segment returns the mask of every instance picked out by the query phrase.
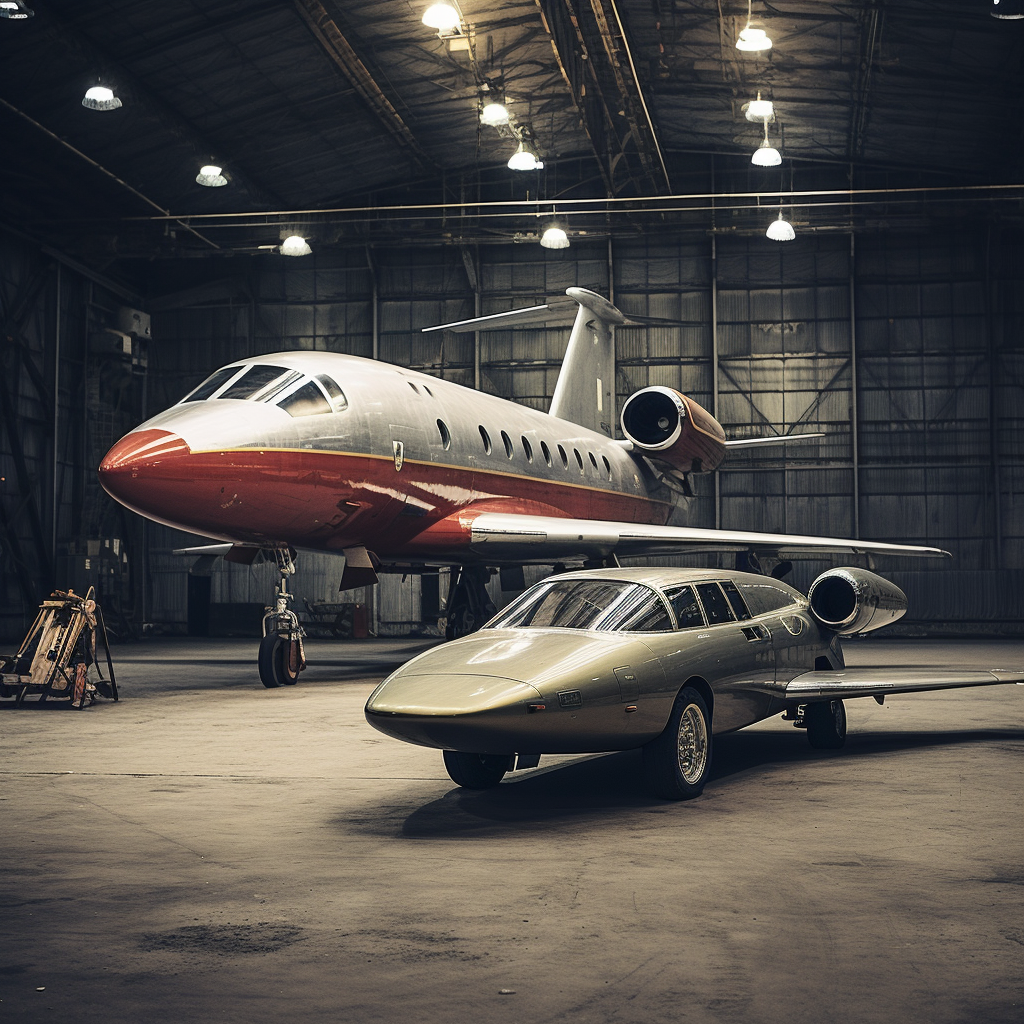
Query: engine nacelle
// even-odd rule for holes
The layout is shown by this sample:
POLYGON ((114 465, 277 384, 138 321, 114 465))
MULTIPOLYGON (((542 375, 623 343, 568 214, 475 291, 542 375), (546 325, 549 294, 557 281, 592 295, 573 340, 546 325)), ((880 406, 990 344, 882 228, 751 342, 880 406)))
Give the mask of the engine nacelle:
POLYGON ((709 472, 717 468, 726 454, 724 430, 715 418, 692 399, 668 387, 654 386, 637 391, 624 404, 621 417, 623 433, 636 448, 653 458, 663 461, 683 472, 709 472))
POLYGON ((901 618, 907 610, 907 597, 901 589, 891 582, 865 569, 853 567, 831 569, 819 576, 811 585, 808 591, 811 612, 823 626, 841 635, 861 634, 876 630, 901 618))

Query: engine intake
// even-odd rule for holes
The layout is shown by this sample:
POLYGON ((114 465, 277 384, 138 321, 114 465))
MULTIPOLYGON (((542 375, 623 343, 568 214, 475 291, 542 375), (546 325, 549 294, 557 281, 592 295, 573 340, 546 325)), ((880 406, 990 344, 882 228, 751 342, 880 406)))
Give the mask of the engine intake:
POLYGON ((841 635, 862 634, 876 630, 901 618, 907 610, 907 598, 903 591, 893 583, 867 570, 854 567, 844 567, 830 570, 815 579, 808 591, 811 612, 821 624, 841 635))
POLYGON ((692 399, 669 387, 655 386, 636 392, 623 405, 621 420, 623 433, 637 449, 684 472, 710 472, 718 467, 725 455, 725 432, 715 418, 692 399))

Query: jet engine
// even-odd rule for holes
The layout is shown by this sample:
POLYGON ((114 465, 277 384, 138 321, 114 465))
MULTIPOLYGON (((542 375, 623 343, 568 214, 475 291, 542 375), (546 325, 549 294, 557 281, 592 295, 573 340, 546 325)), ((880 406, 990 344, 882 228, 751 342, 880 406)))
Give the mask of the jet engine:
POLYGON ((724 430, 715 418, 692 399, 669 387, 653 386, 641 390, 632 395, 623 406, 621 420, 623 432, 635 448, 652 458, 665 462, 682 472, 710 472, 717 468, 726 454, 724 430))
POLYGON ((811 612, 821 624, 841 635, 861 634, 876 630, 901 618, 907 610, 907 597, 901 589, 889 581, 867 570, 854 567, 831 569, 815 579, 808 591, 811 612))

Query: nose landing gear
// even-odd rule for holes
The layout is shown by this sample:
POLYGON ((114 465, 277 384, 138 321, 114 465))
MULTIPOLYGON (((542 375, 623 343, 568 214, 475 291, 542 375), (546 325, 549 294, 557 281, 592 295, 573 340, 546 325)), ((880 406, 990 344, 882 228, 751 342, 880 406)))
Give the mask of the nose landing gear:
POLYGON ((291 551, 287 549, 275 549, 274 553, 280 575, 273 608, 267 607, 263 622, 263 637, 260 644, 258 660, 259 673, 263 685, 268 688, 276 688, 282 685, 295 685, 299 674, 306 666, 302 640, 304 634, 296 614, 291 608, 292 597, 287 588, 287 578, 296 571, 291 551))

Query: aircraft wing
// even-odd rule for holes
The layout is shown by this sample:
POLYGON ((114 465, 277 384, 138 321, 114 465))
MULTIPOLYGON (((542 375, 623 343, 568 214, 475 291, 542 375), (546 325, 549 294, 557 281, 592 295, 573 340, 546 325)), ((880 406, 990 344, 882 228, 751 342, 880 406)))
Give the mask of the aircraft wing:
POLYGON ((583 558, 651 556, 682 553, 755 551, 780 557, 811 557, 825 553, 872 554, 925 557, 950 557, 949 552, 936 548, 851 539, 651 525, 620 522, 467 510, 450 517, 424 532, 459 541, 481 557, 539 563, 583 558))
POLYGON ((1003 684, 1024 685, 1024 669, 1001 669, 966 671, 951 671, 939 668, 896 669, 892 668, 850 668, 842 670, 817 670, 797 676, 786 685, 784 698, 811 701, 821 699, 842 699, 869 696, 879 698, 889 694, 1003 684))

